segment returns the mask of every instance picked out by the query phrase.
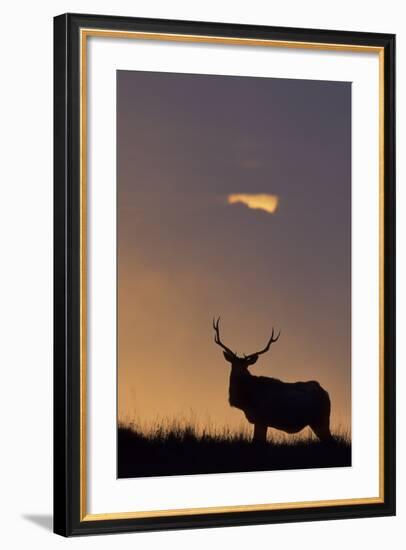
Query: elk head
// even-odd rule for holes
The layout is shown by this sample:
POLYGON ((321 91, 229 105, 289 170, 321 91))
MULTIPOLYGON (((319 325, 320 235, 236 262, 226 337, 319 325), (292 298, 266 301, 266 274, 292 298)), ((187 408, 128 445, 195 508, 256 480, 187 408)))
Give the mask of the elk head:
POLYGON ((241 358, 229 348, 222 343, 220 337, 219 326, 220 316, 217 320, 213 319, 213 328, 215 332, 214 341, 218 345, 224 350, 223 354, 226 360, 231 363, 232 369, 235 374, 248 374, 248 367, 256 363, 258 356, 268 351, 272 343, 276 342, 280 337, 280 330, 276 337, 273 328, 272 329, 271 337, 265 347, 261 350, 248 355, 244 354, 241 358))

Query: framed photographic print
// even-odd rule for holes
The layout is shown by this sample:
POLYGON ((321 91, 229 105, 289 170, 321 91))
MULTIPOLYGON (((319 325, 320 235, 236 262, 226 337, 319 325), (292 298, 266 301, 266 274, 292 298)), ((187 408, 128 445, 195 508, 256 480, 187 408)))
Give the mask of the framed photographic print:
POLYGON ((54 532, 65 536, 147 530, 221 526, 394 515, 395 503, 395 36, 382 34, 67 14, 54 19, 55 135, 55 169, 54 492, 54 532))

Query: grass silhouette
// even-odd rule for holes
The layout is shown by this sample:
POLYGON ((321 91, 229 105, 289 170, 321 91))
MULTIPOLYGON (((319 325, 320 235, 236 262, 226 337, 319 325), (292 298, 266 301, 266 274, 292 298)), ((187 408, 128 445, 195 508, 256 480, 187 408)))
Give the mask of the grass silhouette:
POLYGON ((351 466, 351 441, 349 435, 340 431, 335 433, 332 442, 322 443, 313 436, 300 434, 295 436, 273 435, 265 443, 253 444, 251 440, 251 432, 248 428, 243 428, 239 431, 233 431, 226 428, 217 429, 212 426, 205 429, 197 426, 191 422, 178 422, 158 421, 147 429, 135 423, 118 423, 118 478, 218 473, 334 467, 351 466))

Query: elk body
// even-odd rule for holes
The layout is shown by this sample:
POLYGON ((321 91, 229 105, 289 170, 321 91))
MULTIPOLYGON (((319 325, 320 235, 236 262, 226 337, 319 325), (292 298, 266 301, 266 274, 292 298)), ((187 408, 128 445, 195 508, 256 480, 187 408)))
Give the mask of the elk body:
POLYGON ((287 383, 275 378, 251 375, 248 368, 257 362, 259 355, 267 352, 272 344, 278 340, 280 333, 276 336, 273 328, 271 336, 266 346, 260 351, 240 357, 220 341, 219 319, 213 321, 213 326, 215 333, 215 343, 221 347, 225 358, 231 365, 229 389, 229 404, 243 411, 248 421, 254 425, 254 432, 253 441, 265 442, 268 426, 289 433, 297 433, 308 425, 320 440, 327 441, 331 439, 330 424, 330 401, 329 394, 320 385, 317 381, 287 383))

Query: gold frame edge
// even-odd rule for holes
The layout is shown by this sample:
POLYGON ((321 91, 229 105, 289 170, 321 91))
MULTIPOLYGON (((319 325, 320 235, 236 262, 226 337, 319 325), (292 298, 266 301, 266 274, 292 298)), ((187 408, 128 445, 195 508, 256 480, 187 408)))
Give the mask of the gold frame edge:
POLYGON ((351 505, 379 504, 384 502, 384 316, 384 272, 383 265, 384 221, 384 47, 346 44, 288 41, 265 39, 235 38, 231 37, 113 30, 81 28, 80 33, 80 224, 80 382, 81 386, 80 401, 80 522, 93 521, 185 516, 234 512, 244 512, 315 508, 351 505), (86 336, 87 320, 87 226, 87 98, 87 40, 89 36, 98 37, 204 43, 218 43, 216 44, 293 48, 362 53, 377 53, 379 57, 379 496, 372 497, 264 504, 240 505, 126 512, 87 514, 87 378, 86 374, 87 360, 87 340, 86 336))

